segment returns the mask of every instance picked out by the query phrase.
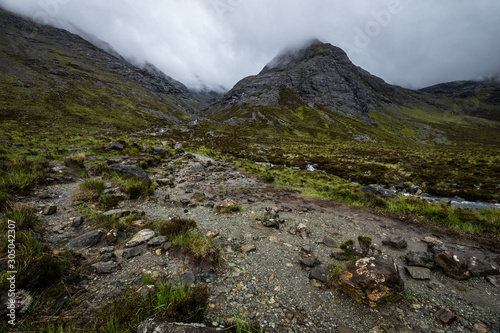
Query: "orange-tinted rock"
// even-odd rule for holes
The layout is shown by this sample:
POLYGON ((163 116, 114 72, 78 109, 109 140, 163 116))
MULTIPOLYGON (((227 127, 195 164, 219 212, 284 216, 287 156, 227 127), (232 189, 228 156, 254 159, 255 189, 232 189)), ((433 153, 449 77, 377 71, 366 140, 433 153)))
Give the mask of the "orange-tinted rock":
POLYGON ((376 307, 387 303, 399 298, 400 292, 404 291, 404 282, 400 276, 399 271, 392 258, 386 254, 380 256, 363 258, 358 260, 354 265, 348 267, 341 272, 339 276, 339 285, 343 291, 350 295, 358 302, 368 304, 372 307, 376 307))

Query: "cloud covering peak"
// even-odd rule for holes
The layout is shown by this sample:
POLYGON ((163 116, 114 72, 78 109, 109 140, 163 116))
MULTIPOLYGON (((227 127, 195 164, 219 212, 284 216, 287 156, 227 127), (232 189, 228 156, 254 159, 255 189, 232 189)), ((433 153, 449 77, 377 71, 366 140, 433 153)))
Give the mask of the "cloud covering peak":
POLYGON ((76 33, 83 31, 108 43, 121 55, 138 63, 150 62, 172 77, 193 88, 224 86, 227 90, 243 77, 257 73, 285 47, 316 38, 343 48, 355 64, 391 83, 416 88, 447 81, 486 78, 500 73, 500 0, 429 0, 425 1, 403 0, 341 0, 337 1, 305 0, 145 0, 141 1, 127 0, 0 0, 0 6, 43 23, 49 23, 76 33))

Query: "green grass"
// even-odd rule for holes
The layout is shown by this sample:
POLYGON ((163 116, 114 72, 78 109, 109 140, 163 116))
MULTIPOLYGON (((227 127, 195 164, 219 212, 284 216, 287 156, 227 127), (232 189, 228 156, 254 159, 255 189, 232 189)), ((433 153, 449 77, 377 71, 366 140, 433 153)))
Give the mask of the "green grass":
POLYGON ((166 236, 170 238, 180 235, 185 235, 189 232, 197 227, 195 220, 178 218, 174 218, 167 221, 163 221, 161 220, 158 222, 156 227, 159 233, 160 234, 166 236))
POLYGON ((221 258, 221 254, 220 250, 214 242, 212 238, 204 236, 197 232, 193 232, 185 234, 180 234, 172 238, 172 244, 182 246, 186 253, 190 255, 197 261, 202 262, 206 262, 212 265, 216 265, 220 263, 221 258))

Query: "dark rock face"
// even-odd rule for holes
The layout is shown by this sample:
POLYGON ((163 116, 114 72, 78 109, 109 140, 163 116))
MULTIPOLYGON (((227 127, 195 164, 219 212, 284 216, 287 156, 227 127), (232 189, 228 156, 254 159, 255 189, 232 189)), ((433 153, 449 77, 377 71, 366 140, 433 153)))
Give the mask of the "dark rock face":
POLYGON ((321 281, 322 283, 326 283, 328 278, 328 275, 331 269, 332 269, 332 265, 328 265, 322 264, 321 265, 314 267, 310 272, 309 278, 311 279, 315 279, 321 281))
POLYGON ((405 257, 406 264, 409 266, 418 266, 433 269, 436 267, 436 263, 435 263, 433 254, 432 254, 428 252, 415 252, 411 251, 413 252, 408 252, 405 257))
POLYGON ((444 273, 448 276, 457 280, 464 280, 470 278, 470 273, 465 258, 459 255, 449 251, 443 251, 442 253, 436 254, 434 258, 437 265, 442 268, 444 273))
POLYGON ((137 328, 137 333, 203 333, 218 332, 216 328, 209 328, 202 324, 194 324, 174 323, 160 322, 156 320, 151 318, 144 321, 139 324, 137 328))
POLYGON ((108 149, 114 151, 120 151, 124 149, 124 145, 118 142, 110 142, 108 145, 108 149))
POLYGON ((116 262, 112 261, 107 261, 105 262, 99 262, 93 265, 94 268, 97 274, 110 274, 116 272, 119 268, 118 264, 116 262))
POLYGON ((498 267, 483 261, 475 257, 472 257, 468 259, 468 267, 472 276, 478 277, 482 277, 492 275, 500 275, 500 271, 498 267))
POLYGON ((84 234, 75 238, 71 240, 66 244, 66 248, 74 250, 77 250, 92 246, 98 243, 103 233, 103 229, 97 229, 84 234))
POLYGON ((310 105, 318 104, 339 112, 369 121, 368 110, 379 109, 382 103, 390 103, 392 98, 403 98, 405 89, 387 84, 381 79, 371 75, 362 69, 353 65, 344 51, 339 48, 315 39, 302 48, 288 50, 280 54, 264 67, 258 75, 247 77, 237 83, 219 102, 215 104, 212 110, 221 110, 228 107, 249 104, 253 105, 276 106, 283 105, 297 107, 301 105, 289 105, 297 102, 310 105), (294 94, 295 98, 286 98, 289 93, 294 94))
POLYGON ((395 236, 397 237, 392 237, 384 240, 383 239, 382 244, 388 246, 398 249, 402 249, 407 247, 407 242, 404 238, 400 236, 395 236))
POLYGON ((456 315, 449 310, 444 308, 440 308, 434 315, 435 318, 440 322, 445 325, 450 325, 454 323, 458 318, 456 315))
POLYGON ((151 183, 149 176, 145 173, 143 169, 134 165, 120 164, 113 164, 109 166, 108 167, 108 168, 120 174, 130 175, 133 176, 146 180, 151 183))
POLYGON ((398 294, 404 290, 404 281, 400 276, 399 271, 392 258, 386 254, 380 256, 360 259, 353 265, 348 267, 340 273, 339 280, 339 285, 342 290, 351 296, 357 301, 361 303, 366 303, 372 307, 376 307, 387 303, 398 298, 398 294))
POLYGON ((387 199, 390 198, 397 198, 397 195, 392 190, 386 189, 381 186, 371 185, 366 186, 362 187, 362 191, 387 199))

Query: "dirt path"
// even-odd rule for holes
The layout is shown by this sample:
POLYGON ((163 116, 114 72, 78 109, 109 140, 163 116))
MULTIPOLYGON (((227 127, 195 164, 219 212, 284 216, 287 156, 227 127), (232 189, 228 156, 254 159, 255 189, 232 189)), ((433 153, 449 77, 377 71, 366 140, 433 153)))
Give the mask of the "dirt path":
MULTIPOLYGON (((466 281, 457 281, 445 276, 439 271, 432 271, 431 281, 414 280, 404 270, 404 256, 407 251, 426 251, 428 245, 420 240, 429 235, 439 239, 451 250, 469 257, 474 256, 493 262, 499 258, 500 246, 486 242, 482 244, 475 239, 378 215, 364 209, 351 208, 329 201, 303 197, 295 192, 272 186, 242 172, 235 171, 230 164, 218 161, 202 161, 184 158, 177 161, 171 161, 150 172, 174 178, 174 187, 159 187, 148 201, 121 201, 120 207, 145 211, 147 220, 165 219, 173 215, 195 220, 200 230, 218 232, 217 243, 223 250, 225 269, 214 274, 201 273, 187 261, 167 255, 157 255, 153 248, 144 247, 140 255, 130 259, 122 258, 123 244, 117 246, 111 251, 116 254, 119 270, 111 274, 93 274, 80 284, 86 296, 83 303, 89 314, 105 300, 118 295, 124 287, 139 285, 143 271, 171 279, 180 278, 207 283, 211 292, 208 322, 218 324, 237 315, 257 322, 269 332, 336 332, 348 328, 359 332, 478 332, 483 327, 489 332, 500 332, 500 289, 495 287, 483 278, 472 278, 466 281), (378 309, 373 309, 357 303, 340 291, 326 288, 322 282, 309 279, 309 271, 299 264, 299 257, 303 249, 317 254, 322 263, 331 264, 331 249, 322 243, 326 235, 339 244, 349 239, 356 239, 360 235, 371 237, 376 246, 392 256, 399 266, 406 288, 412 296, 402 302, 378 309), (278 230, 265 227, 256 219, 264 214, 267 208, 278 207, 280 218, 285 220, 278 230), (231 214, 216 214, 210 205, 226 198, 231 198, 242 206, 243 211, 231 214), (445 327, 432 316, 441 307, 448 308, 460 318, 451 327, 445 327), (408 241, 408 249, 397 250, 381 245, 385 237, 402 236, 408 241), (301 222, 311 231, 304 240, 296 231, 301 222), (191 198, 195 192, 204 193, 206 197, 202 203, 193 204, 191 198), (245 253, 238 251, 241 247, 252 243, 256 250, 245 253)), ((71 196, 77 188, 78 182, 40 188, 29 200, 38 205, 50 203, 58 206, 58 213, 43 218, 48 230, 46 237, 55 249, 62 249, 67 241, 90 230, 93 222, 87 221, 78 228, 71 227, 71 219, 81 214, 72 204, 71 196), (49 198, 41 199, 39 194, 48 194, 49 198)), ((83 252, 90 264, 99 261, 105 241, 83 252)))

